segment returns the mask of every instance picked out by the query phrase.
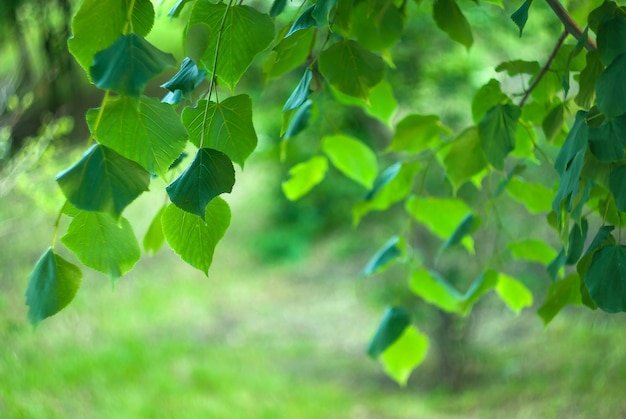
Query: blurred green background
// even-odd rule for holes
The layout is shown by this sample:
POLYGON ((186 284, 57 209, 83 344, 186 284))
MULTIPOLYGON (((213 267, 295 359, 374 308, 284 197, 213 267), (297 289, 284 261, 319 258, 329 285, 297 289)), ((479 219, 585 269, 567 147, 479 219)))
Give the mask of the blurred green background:
MULTIPOLYGON (((232 225, 217 249, 208 279, 166 248, 154 256, 145 255, 132 272, 112 286, 104 276, 84 268, 83 286, 70 306, 35 329, 28 325, 23 295, 32 266, 51 241, 54 221, 63 200, 53 176, 79 157, 85 140, 84 111, 99 104, 100 93, 89 87, 82 73, 63 57, 67 10, 76 6, 69 1, 10 0, 1 5, 0 88, 0 418, 140 417, 293 418, 530 418, 547 417, 588 418, 625 417, 626 345, 624 316, 569 308, 545 328, 532 308, 515 317, 492 295, 483 300, 468 319, 456 319, 414 301, 418 326, 432 338, 427 361, 414 372, 406 388, 398 388, 364 352, 387 303, 408 297, 403 273, 393 269, 384 275, 359 279, 357 275, 369 258, 398 228, 388 214, 368 216, 357 230, 351 229, 351 207, 366 192, 335 173, 298 203, 284 200, 279 186, 290 166, 305 157, 318 137, 323 118, 330 118, 380 151, 387 143, 390 131, 353 108, 341 107, 325 112, 293 143, 287 162, 277 163, 282 104, 301 75, 296 71, 263 87, 262 56, 239 89, 255 95, 255 119, 261 145, 227 199, 233 209, 232 225)), ((462 4, 475 28, 476 44, 468 53, 435 29, 425 1, 408 30, 407 40, 393 50, 396 67, 387 77, 397 88, 398 115, 414 112, 439 114, 455 130, 468 123, 471 98, 478 87, 496 75, 491 69, 501 61, 520 58, 544 61, 559 30, 558 22, 538 3, 522 41, 508 18, 518 2, 508 2, 505 11, 488 5, 462 4)), ((165 198, 157 180, 151 191, 130 206, 127 212, 140 242, 153 215, 165 198)), ((149 40, 181 58, 180 23, 165 16, 171 1, 157 8, 157 22, 149 40)), ((537 294, 536 309, 548 284, 546 274, 532 266, 525 271, 525 281, 537 294)), ((508 224, 533 222, 521 208, 512 205, 506 215, 508 224)), ((148 93, 162 96, 158 80, 148 93)), ((59 245, 60 252, 71 261, 75 259, 59 245)), ((595 2, 582 2, 582 10, 595 2)))

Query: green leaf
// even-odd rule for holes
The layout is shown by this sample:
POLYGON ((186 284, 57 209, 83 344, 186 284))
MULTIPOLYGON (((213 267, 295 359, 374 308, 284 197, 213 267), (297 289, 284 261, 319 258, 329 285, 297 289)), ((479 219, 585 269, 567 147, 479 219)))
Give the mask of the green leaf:
POLYGON ((433 8, 433 16, 437 26, 447 34, 453 40, 463 45, 469 50, 473 42, 473 37, 470 25, 455 0, 435 0, 433 8))
POLYGON ((496 72, 502 72, 506 71, 509 77, 515 76, 521 74, 525 74, 534 75, 538 74, 541 68, 537 61, 514 60, 512 61, 504 62, 498 65, 495 69, 496 72))
POLYGON ((553 108, 545 117, 542 123, 542 128, 547 140, 552 141, 561 131, 563 127, 564 121, 564 116, 565 106, 562 102, 553 108))
POLYGON ((404 244, 400 240, 399 236, 394 236, 382 246, 372 258, 368 262, 362 271, 360 276, 368 276, 382 271, 393 261, 400 257, 403 253, 404 244))
POLYGON ((319 58, 319 70, 333 87, 337 88, 341 92, 351 96, 367 99, 372 88, 383 80, 385 72, 385 65, 381 57, 365 49, 355 42, 350 40, 344 40, 333 45, 320 53, 319 58))
POLYGON ((307 194, 310 190, 324 179, 328 166, 328 162, 326 158, 322 156, 315 156, 305 162, 300 163, 292 167, 289 171, 290 179, 282 183, 282 188, 285 195, 288 199, 294 201, 307 194))
POLYGON ((303 12, 294 22, 285 36, 287 38, 299 31, 310 28, 316 26, 316 21, 312 14, 315 10, 315 5, 312 5, 303 12))
POLYGON ((605 66, 609 66, 613 62, 615 58, 622 54, 626 53, 626 21, 624 16, 618 16, 601 23, 597 32, 597 48, 601 61, 605 66))
MULTIPOLYGON (((431 232, 444 240, 451 236, 455 231, 457 227, 470 211, 470 209, 465 202, 460 199, 454 198, 446 198, 424 197, 411 196, 406 203, 406 210, 414 219, 428 227, 431 232)), ((470 251, 473 251, 473 240, 467 236, 462 241, 463 245, 470 251)))
POLYGON ((512 14, 511 18, 518 27, 520 32, 519 31, 520 38, 522 35, 522 33, 528 19, 528 15, 530 6, 533 0, 525 0, 521 7, 512 14))
POLYGON ((406 197, 412 189, 414 178, 421 167, 419 163, 408 163, 400 164, 398 163, 386 169, 374 183, 372 190, 367 195, 364 201, 357 203, 353 209, 353 220, 355 225, 359 223, 360 219, 366 214, 372 211, 380 211, 385 210, 395 203, 400 201, 406 197))
POLYGON ((65 246, 73 252, 83 264, 107 275, 114 281, 127 272, 131 270, 140 258, 140 248, 131 225, 128 220, 122 217, 118 221, 105 213, 87 211, 83 211, 74 217, 68 228, 67 232, 61 239, 65 246))
POLYGON ((279 77, 305 63, 309 53, 309 49, 315 35, 315 28, 308 29, 299 31, 286 38, 282 39, 273 49, 263 66, 263 71, 266 78, 272 78, 279 77))
POLYGON ((28 317, 31 323, 36 326, 41 321, 57 313, 69 304, 73 299, 81 283, 82 273, 78 267, 70 263, 55 253, 52 248, 48 248, 36 263, 29 277, 26 295, 26 303, 29 307, 28 317))
POLYGON ((312 15, 316 22, 318 26, 322 27, 328 25, 328 17, 331 10, 336 4, 337 0, 317 0, 312 15))
POLYGON ((548 212, 552 209, 551 204, 553 197, 553 192, 546 187, 538 183, 532 183, 526 182, 514 177, 507 182, 506 190, 509 194, 513 198, 524 205, 527 210, 532 214, 536 214, 544 212, 548 212))
POLYGON ((615 198, 616 207, 619 211, 626 212, 626 191, 625 187, 626 183, 626 166, 621 166, 611 171, 609 182, 609 186, 611 191, 615 198))
POLYGON ((386 124, 390 125, 393 117, 398 107, 398 104, 391 86, 389 82, 383 80, 371 89, 370 94, 367 100, 343 94, 339 91, 331 86, 332 93, 338 101, 344 104, 361 107, 367 115, 374 117, 386 124))
POLYGON ((379 357, 386 373, 402 386, 405 386, 408 379, 413 369, 423 362, 427 354, 429 341, 425 335, 421 333, 413 326, 408 326, 405 330, 403 334, 379 357))
POLYGON ((100 88, 114 91, 120 94, 136 97, 140 95, 148 81, 155 77, 167 68, 175 65, 176 61, 173 55, 161 51, 136 34, 123 35, 110 47, 97 53, 90 68, 90 75, 95 85, 100 88))
POLYGON ((270 17, 274 18, 275 17, 281 14, 284 10, 286 6, 287 2, 287 0, 274 0, 273 2, 269 13, 270 17))
POLYGON ((321 144, 322 149, 335 167, 348 177, 367 188, 372 188, 378 172, 378 166, 375 153, 361 141, 342 134, 327 136, 322 139, 321 144))
POLYGON ((589 268, 584 278, 584 281, 591 297, 598 307, 604 311, 611 313, 626 311, 626 246, 618 245, 607 245, 599 250, 594 254, 589 268))
POLYGON ((577 263, 580 258, 582 254, 588 230, 588 222, 586 218, 582 218, 580 225, 576 225, 571 229, 569 237, 568 246, 567 250, 565 264, 572 265, 577 263))
POLYGON ((187 142, 187 133, 177 113, 170 105, 163 103, 156 99, 142 96, 138 102, 127 96, 120 96, 107 100, 104 108, 90 109, 87 114, 87 122, 93 135, 101 144, 110 148, 126 158, 138 163, 149 172, 163 177, 173 162, 181 155, 187 142))
POLYGON ((626 114, 619 117, 607 119, 599 126, 594 126, 589 128, 589 149, 598 160, 606 162, 614 162, 625 158, 624 148, 626 147, 626 114))
POLYGON ((600 112, 610 118, 618 116, 626 113, 626 102, 623 97, 626 97, 626 79, 623 74, 626 74, 626 54, 622 54, 615 59, 598 77, 596 84, 597 103, 597 107, 600 112))
POLYGON ((463 296, 436 272, 431 272, 425 269, 421 268, 412 272, 409 283, 409 287, 411 291, 428 303, 433 305, 445 311, 452 313, 458 313, 460 309, 460 305, 463 301, 463 296))
POLYGON ((472 214, 468 213, 461 221, 450 237, 445 241, 439 249, 439 253, 440 252, 455 245, 460 243, 465 236, 469 235, 475 231, 480 224, 480 218, 476 217, 472 214))
POLYGON ((286 130, 283 137, 286 140, 294 137, 305 129, 308 125, 311 115, 311 111, 313 103, 310 99, 307 99, 295 112, 293 116, 290 120, 286 130))
POLYGON ((139 36, 145 36, 151 31, 155 15, 153 6, 150 0, 136 0, 132 2, 128 0, 84 0, 72 20, 72 35, 68 42, 69 49, 83 69, 89 74, 89 69, 96 53, 112 45, 124 32, 130 4, 134 5, 131 15, 132 24, 127 27, 139 36))
POLYGON ((189 27, 199 23, 207 25, 208 31, 208 44, 199 62, 209 74, 213 74, 218 39, 220 40, 216 74, 232 90, 251 64, 255 56, 267 48, 274 38, 274 23, 270 16, 260 13, 252 7, 245 5, 236 5, 229 8, 223 3, 214 4, 205 0, 196 2, 190 16, 188 26, 189 27), (224 21, 223 30, 220 37, 221 22, 224 21))
POLYGON ((598 77, 602 74, 604 67, 600 61, 599 54, 597 51, 591 51, 586 54, 586 65, 581 72, 579 78, 579 91, 575 99, 575 103, 582 108, 589 109, 593 105, 596 94, 596 85, 598 77))
POLYGON ((479 276, 471 285, 463 296, 458 308, 458 312, 463 316, 469 315, 474 304, 479 301, 482 296, 493 289, 498 284, 498 275, 495 271, 489 270, 479 276))
POLYGON ((544 241, 532 239, 528 239, 517 242, 511 243, 507 246, 514 258, 535 262, 546 265, 557 256, 557 252, 544 241))
POLYGON ((362 46, 370 50, 383 51, 388 49, 397 43, 403 34, 405 23, 405 17, 401 10, 386 0, 370 0, 367 2, 363 2, 356 4, 351 14, 351 20, 352 34, 362 46))
POLYGON ((575 121, 560 151, 555 160, 554 166, 558 173, 562 175, 566 172, 571 165, 573 160, 582 152, 586 150, 588 142, 588 127, 585 121, 587 114, 585 111, 578 111, 576 115, 575 121))
POLYGON ((388 349, 394 342, 400 338, 406 329, 411 323, 409 314, 406 309, 398 307, 389 307, 385 312, 383 317, 367 349, 367 353, 371 358, 376 359, 388 349))
POLYGON ((487 161, 497 169, 504 170, 504 159, 515 147, 515 139, 518 119, 521 113, 520 107, 512 104, 496 105, 495 107, 489 110, 478 125, 479 136, 482 149, 487 161))
POLYGON ((491 79, 488 83, 482 86, 476 93, 472 101, 472 116, 475 123, 479 123, 490 109, 502 103, 507 100, 507 96, 502 93, 499 81, 491 79))
POLYGON ((451 131, 441 123, 438 116, 434 115, 421 115, 413 114, 405 117, 397 124, 395 133, 388 149, 390 151, 405 151, 411 153, 417 153, 429 147, 432 142, 438 139, 442 133, 448 133, 451 131))
POLYGON ((533 298, 532 294, 520 281, 499 272, 497 284, 495 287, 495 291, 500 297, 514 313, 519 314, 523 308, 531 306, 533 302, 533 298))
POLYGON ((168 13, 168 17, 175 18, 179 17, 179 16, 183 9, 186 4, 187 3, 192 0, 178 0, 171 8, 168 13))
POLYGON ((143 192, 148 190, 150 175, 138 164, 121 156, 111 149, 101 145, 93 145, 77 163, 57 175, 56 179, 65 196, 77 208, 88 211, 98 211, 107 212, 116 217, 120 215, 125 207, 129 204, 143 192))
MULTIPOLYGON (((181 64, 181 67, 177 73, 165 83, 160 86, 167 89, 172 93, 180 92, 181 95, 190 100, 192 91, 204 80, 206 73, 204 70, 199 70, 196 64, 188 57, 186 57, 181 64)), ((171 103, 172 105, 179 102, 171 103)))
POLYGON ((295 109, 299 107, 308 99, 309 93, 309 86, 312 79, 312 74, 311 69, 307 67, 304 74, 302 78, 298 84, 295 89, 287 100, 282 110, 284 112, 295 109))
POLYGON ((546 327, 550 322, 562 309, 568 305, 577 305, 581 304, 580 283, 580 277, 575 273, 567 276, 563 279, 552 284, 548 289, 546 297, 542 305, 537 312, 543 320, 546 327))
POLYGON ((235 182, 234 168, 230 159, 220 151, 208 148, 203 148, 198 150, 192 162, 179 177, 167 186, 166 190, 172 202, 182 210, 195 214, 203 218, 205 214, 207 205, 215 198, 221 194, 231 192, 235 182))
POLYGON ((444 159, 443 163, 446 169, 446 175, 456 191, 466 182, 482 171, 488 166, 481 148, 477 128, 471 127, 465 130, 457 137, 449 148, 449 150, 444 159))
POLYGON ((164 242, 165 238, 163 231, 162 224, 162 218, 166 208, 166 206, 162 206, 153 219, 144 237, 143 243, 143 247, 146 252, 154 254, 158 252, 162 246, 164 242))
POLYGON ((223 199, 216 197, 206 207, 203 217, 184 211, 172 204, 168 205, 162 217, 163 232, 171 248, 185 261, 208 276, 208 271, 211 265, 215 248, 218 243, 223 237, 230 223, 231 215, 229 206, 223 199))
POLYGON ((189 133, 190 141, 199 148, 212 148, 225 154, 234 162, 243 167, 246 160, 257 146, 257 136, 253 125, 252 114, 252 103, 249 95, 243 95, 232 96, 218 103, 211 102, 207 104, 207 100, 199 100, 196 108, 188 107, 183 110, 182 120, 189 133))

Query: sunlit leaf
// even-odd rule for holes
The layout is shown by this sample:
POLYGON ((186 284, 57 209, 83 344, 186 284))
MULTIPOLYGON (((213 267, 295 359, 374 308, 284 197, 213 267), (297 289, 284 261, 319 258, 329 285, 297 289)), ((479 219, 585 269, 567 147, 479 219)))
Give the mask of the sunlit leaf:
POLYGON ((524 285, 519 281, 502 273, 499 273, 497 283, 495 290, 500 297, 514 313, 519 314, 523 308, 531 306, 533 302, 533 298, 532 294, 525 285, 524 285))
POLYGON ((131 225, 128 220, 123 217, 117 220, 105 213, 87 211, 83 211, 74 217, 68 228, 67 232, 61 239, 64 245, 74 253, 83 264, 109 276, 111 280, 115 280, 132 269, 140 257, 140 248, 131 225))
POLYGON ((324 137, 321 142, 322 149, 335 167, 348 177, 367 188, 372 188, 378 172, 378 166, 375 153, 366 145, 362 142, 346 135, 338 134, 324 137))
POLYGON ((82 273, 78 267, 70 263, 55 253, 52 248, 48 248, 36 263, 28 279, 28 287, 26 291, 26 303, 29 307, 28 317, 31 323, 35 325, 60 311, 72 301, 81 283, 82 273))
POLYGON ((580 283, 580 277, 576 274, 572 274, 550 285, 547 292, 545 300, 537 312, 539 316, 543 319, 544 325, 548 325, 553 318, 567 305, 577 305, 581 304, 580 283))
POLYGON ((391 307, 387 308, 374 336, 370 342, 367 351, 368 355, 375 359, 379 357, 387 349, 403 334, 405 330, 411 323, 409 314, 406 309, 398 307, 391 307))
POLYGON ((272 50, 263 66, 264 75, 268 78, 272 78, 279 77, 288 72, 300 66, 305 62, 309 52, 309 48, 315 35, 315 28, 308 29, 299 31, 286 38, 283 38, 272 50))
POLYGON ((420 268, 413 271, 410 278, 409 285, 411 291, 428 303, 433 305, 445 311, 452 313, 459 313, 460 306, 464 299, 462 294, 460 293, 436 272, 431 272, 425 269, 420 268))
POLYGON ((394 236, 382 246, 368 262, 362 271, 360 276, 368 276, 382 271, 388 267, 391 262, 399 258, 403 253, 404 242, 397 236, 394 236))
POLYGON ((162 226, 162 217, 165 211, 166 206, 162 206, 157 213, 150 224, 146 233, 143 240, 143 247, 146 252, 154 254, 158 252, 161 248, 164 243, 165 239, 162 226))
POLYGON ((95 55, 90 70, 90 75, 96 86, 122 94, 136 97, 140 95, 148 81, 155 77, 167 68, 175 65, 176 61, 173 55, 161 51, 136 34, 122 35, 113 45, 95 55))
POLYGON ((368 115, 378 119, 388 125, 390 125, 398 107, 398 103, 396 99, 392 88, 389 82, 383 80, 371 89, 369 96, 367 100, 347 95, 342 93, 336 89, 331 87, 333 94, 338 101, 345 104, 361 107, 368 115))
POLYGON ((495 69, 496 72, 502 72, 506 71, 509 76, 513 76, 521 74, 525 74, 534 75, 540 72, 541 67, 537 61, 514 60, 501 63, 495 69))
POLYGON ((357 3, 351 13, 351 21, 352 35, 355 36, 360 45, 370 50, 383 51, 395 45, 401 37, 404 30, 405 17, 400 9, 384 0, 369 0, 371 1, 357 3))
POLYGON ((441 134, 450 132, 450 130, 442 124, 437 116, 433 115, 421 115, 413 114, 405 117, 398 123, 391 143, 388 149, 392 151, 404 151, 412 153, 416 153, 429 147, 430 144, 438 139, 441 134))
POLYGON ((125 207, 129 204, 143 192, 148 190, 150 175, 139 164, 120 155, 111 149, 101 145, 93 145, 76 164, 57 175, 57 181, 64 194, 75 207, 88 211, 100 211, 107 212, 117 217, 121 214, 125 207))
POLYGON ((282 183, 282 188, 285 195, 289 200, 296 200, 303 196, 324 179, 328 166, 328 162, 326 158, 322 156, 315 156, 307 161, 293 166, 289 171, 290 178, 282 183))
POLYGON ((504 167, 504 159, 515 147, 515 141, 517 126, 517 122, 521 112, 518 106, 510 104, 498 105, 487 112, 478 125, 479 136, 482 149, 487 161, 497 169, 502 170, 504 167))
POLYGON ((472 214, 468 213, 460 222, 457 227, 451 235, 442 245, 438 251, 442 251, 455 245, 460 243, 465 236, 469 235, 475 231, 478 227, 480 223, 480 218, 476 217, 472 214))
POLYGON ((477 127, 470 127, 459 134, 450 147, 443 161, 446 170, 446 174, 456 191, 464 184, 482 171, 488 166, 481 148, 477 127))
POLYGON ((192 162, 179 177, 166 187, 167 192, 172 202, 182 210, 195 214, 203 218, 205 214, 206 207, 214 198, 223 193, 230 193, 235 183, 235 174, 231 160, 222 152, 208 148, 203 148, 198 150, 192 162))
POLYGON ((488 83, 482 86, 475 94, 472 101, 472 116, 475 123, 479 123, 490 109, 502 103, 507 100, 507 96, 502 93, 500 86, 500 82, 495 79, 491 79, 488 83))
POLYGON ((410 326, 405 329, 403 334, 379 357, 386 373, 402 386, 406 385, 406 383, 412 371, 423 362, 427 354, 429 342, 427 336, 421 333, 414 326, 410 326))
POLYGON ((203 217, 184 211, 172 204, 168 205, 162 217, 163 232, 169 244, 176 253, 185 261, 208 276, 208 271, 211 265, 215 248, 218 243, 223 237, 230 223, 231 213, 228 205, 223 199, 216 197, 206 207, 206 211, 203 217))
POLYGON ((557 252, 544 241, 533 239, 527 239, 525 240, 511 243, 507 246, 515 258, 543 264, 547 264, 556 257, 557 252))
POLYGON ((527 210, 532 214, 536 214, 550 211, 553 197, 553 192, 548 188, 538 183, 532 183, 523 181, 517 177, 513 177, 507 184, 506 189, 510 196, 524 205, 527 210))

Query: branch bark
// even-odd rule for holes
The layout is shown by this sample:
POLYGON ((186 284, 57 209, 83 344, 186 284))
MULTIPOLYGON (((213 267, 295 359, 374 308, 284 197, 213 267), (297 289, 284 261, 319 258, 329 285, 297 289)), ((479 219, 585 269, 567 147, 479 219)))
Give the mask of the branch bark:
MULTIPOLYGON (((572 35, 578 40, 583 37, 584 32, 578 25, 571 17, 567 11, 560 3, 558 0, 546 0, 546 2, 551 8, 555 14, 563 24, 566 32, 572 35)), ((585 41, 585 48, 590 51, 598 49, 594 41, 587 37, 585 41)))

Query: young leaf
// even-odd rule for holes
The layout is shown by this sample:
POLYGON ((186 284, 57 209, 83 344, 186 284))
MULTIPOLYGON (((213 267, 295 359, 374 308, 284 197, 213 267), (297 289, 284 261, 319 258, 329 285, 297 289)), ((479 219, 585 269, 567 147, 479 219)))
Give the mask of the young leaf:
POLYGON ((164 242, 165 238, 163 231, 162 224, 162 217, 165 211, 166 206, 162 206, 153 219, 144 237, 143 243, 143 247, 146 252, 154 254, 158 252, 162 246, 164 242))
POLYGON ((132 228, 128 220, 122 217, 118 221, 105 213, 87 211, 83 211, 74 217, 68 228, 66 235, 61 239, 65 246, 73 252, 83 264, 107 275, 114 281, 130 270, 140 258, 140 249, 132 228))
POLYGON ((580 277, 574 273, 550 285, 547 292, 546 298, 537 313, 543 320, 546 327, 554 317, 567 305, 577 305, 581 304, 580 283, 580 277))
POLYGON ((127 96, 120 96, 108 100, 104 108, 90 109, 87 114, 87 122, 95 138, 103 145, 109 147, 121 155, 138 163, 151 173, 164 176, 170 166, 183 151, 187 142, 187 133, 177 113, 170 105, 163 103, 156 99, 142 96, 138 102, 127 96))
POLYGON ((533 302, 533 298, 532 294, 522 283, 515 279, 499 272, 498 277, 498 281, 495 290, 500 297, 514 313, 519 314, 523 308, 531 306, 533 302))
POLYGON ((58 174, 56 179, 65 196, 76 207, 83 210, 108 212, 115 217, 119 217, 124 209, 128 205, 143 192, 148 190, 150 175, 138 164, 121 156, 111 149, 101 145, 93 145, 76 164, 58 174))
POLYGON ((223 3, 214 4, 206 1, 199 1, 194 4, 189 20, 188 27, 192 28, 194 24, 204 24, 208 30, 207 36, 208 44, 202 55, 200 64, 209 74, 213 74, 216 52, 219 47, 218 54, 217 67, 214 73, 232 90, 251 64, 255 56, 267 48, 274 38, 274 24, 272 18, 247 5, 236 5, 229 8, 223 3), (218 40, 222 40, 218 48, 218 40), (223 30, 220 36, 219 30, 223 30))
POLYGON ((208 271, 211 265, 215 248, 218 243, 223 237, 230 223, 231 213, 228 204, 221 198, 217 197, 206 206, 206 210, 202 217, 182 210, 172 204, 168 205, 162 217, 163 232, 169 244, 176 253, 185 261, 208 276, 208 271))
POLYGON ((308 8, 296 19, 286 35, 285 34, 285 38, 287 38, 299 31, 310 28, 316 25, 317 22, 313 16, 313 12, 316 10, 316 5, 313 5, 308 8))
POLYGON ((514 258, 535 262, 546 265, 557 256, 557 252, 544 241, 532 239, 527 239, 522 241, 511 243, 508 246, 511 253, 514 258))
POLYGON ((176 61, 173 55, 161 51, 136 34, 122 35, 112 46, 95 54, 90 70, 90 75, 96 86, 103 89, 111 90, 123 95, 138 97, 143 90, 147 82, 159 74, 168 67, 174 66, 176 61))
POLYGON ((519 34, 521 38, 522 33, 528 18, 529 9, 531 5, 533 0, 525 0, 521 7, 512 14, 511 18, 518 27, 519 29, 519 34))
POLYGON ((386 373, 402 386, 405 386, 412 371, 423 362, 427 354, 429 342, 427 337, 412 326, 405 328, 404 332, 379 358, 386 373))
POLYGON ((615 59, 598 77, 596 85, 597 103, 597 108, 601 113, 610 118, 618 116, 626 113, 626 102, 623 97, 626 97, 626 79, 624 75, 626 72, 626 54, 622 54, 615 59))
POLYGON ((282 183, 282 188, 285 195, 288 199, 294 201, 307 194, 310 190, 324 179, 328 167, 328 163, 326 158, 322 156, 315 156, 307 161, 293 166, 289 171, 290 179, 282 183))
POLYGON ((435 0, 433 8, 433 16, 436 23, 439 28, 448 34, 451 39, 463 45, 469 50, 473 42, 473 36, 469 23, 455 0, 435 0))
POLYGON ((405 330, 411 323, 409 314, 406 309, 398 307, 388 307, 377 329, 377 330, 368 347, 367 353, 371 358, 376 359, 382 354, 403 334, 405 330))
POLYGON ((337 100, 344 104, 361 107, 368 115, 376 118, 387 125, 391 125, 392 119, 398 107, 398 103, 395 97, 390 83, 385 80, 383 80, 371 89, 368 100, 358 98, 344 94, 331 86, 332 93, 337 100))
POLYGON ((504 170, 504 159, 515 147, 515 139, 518 119, 521 113, 520 107, 510 104, 498 105, 489 110, 478 125, 479 136, 482 149, 487 161, 497 169, 504 170))
MULTIPOLYGON (((84 0, 72 20, 72 35, 68 42, 69 49, 83 69, 89 74, 89 69, 96 53, 112 45, 123 33, 128 15, 128 8, 129 2, 125 0, 84 0)), ((155 13, 151 0, 134 0, 133 9, 130 14, 132 24, 127 27, 140 36, 146 36, 151 30, 154 21, 155 13)))
POLYGON ((608 245, 603 247, 594 254, 588 270, 584 278, 585 284, 593 301, 596 303, 599 308, 606 312, 613 313, 626 311, 626 247, 619 245, 608 245))
POLYGON ((372 258, 368 262, 362 271, 360 276, 368 276, 382 271, 394 260, 401 256, 403 252, 403 243, 401 243, 398 236, 394 236, 382 246, 372 258))
POLYGON ((29 307, 28 317, 31 323, 35 326, 44 319, 57 313, 69 304, 73 299, 81 283, 82 273, 78 267, 70 263, 55 253, 52 248, 48 248, 36 263, 29 277, 26 295, 26 303, 29 307))
POLYGON ((433 305, 445 311, 452 313, 459 313, 461 304, 464 300, 464 296, 461 294, 436 272, 430 272, 422 268, 412 271, 409 283, 409 287, 411 291, 428 303, 433 305))
POLYGON ((470 127, 461 133, 454 141, 450 147, 443 161, 446 171, 447 176, 456 191, 466 182, 482 171, 488 166, 481 148, 478 133, 477 127, 470 127))
POLYGON ((191 98, 191 93, 202 81, 206 75, 205 70, 199 70, 196 64, 188 57, 186 57, 181 64, 179 71, 166 82, 160 86, 167 89, 172 93, 180 92, 181 95, 188 99, 191 98))
POLYGON ((498 284, 498 275, 495 271, 489 270, 479 276, 472 284, 463 296, 458 308, 458 312, 463 316, 466 316, 470 313, 473 306, 482 296, 493 289, 498 284))
POLYGON ((511 197, 523 204, 530 214, 538 214, 544 212, 548 212, 552 209, 551 204, 553 197, 553 192, 542 184, 525 182, 516 177, 511 178, 506 185, 506 190, 511 197))
POLYGON ((358 140, 341 134, 324 137, 321 142, 322 149, 336 168, 348 177, 367 188, 372 188, 378 172, 378 166, 375 153, 367 146, 358 140))
POLYGON ((234 168, 230 159, 220 151, 208 148, 198 149, 193 161, 180 176, 165 188, 172 202, 182 210, 195 214, 203 218, 206 211, 206 207, 212 199, 223 193, 230 193, 235 183, 235 177, 234 168))
POLYGON ((500 82, 492 78, 488 83, 482 86, 475 94, 472 101, 472 117, 475 123, 479 123, 490 109, 502 103, 507 100, 507 96, 502 93, 500 86, 500 82))
POLYGON ((304 74, 302 78, 298 84, 295 89, 287 100, 282 110, 284 112, 295 109, 302 105, 308 98, 309 94, 309 85, 312 79, 312 74, 311 69, 307 67, 304 74))
POLYGON ((336 88, 343 93, 352 96, 367 99, 370 91, 373 87, 382 81, 385 73, 385 65, 381 57, 365 49, 355 42, 348 40, 344 40, 333 45, 320 53, 319 58, 319 67, 320 71, 332 86, 336 88))
POLYGON ((184 7, 190 0, 178 0, 171 8, 168 13, 168 17, 175 18, 179 17, 179 16, 182 11, 184 7))
POLYGON ((433 115, 421 115, 413 114, 405 117, 397 124, 394 136, 388 150, 393 151, 405 151, 411 153, 417 153, 429 147, 432 142, 438 139, 442 133, 448 133, 451 131, 442 124, 437 116, 433 115))
POLYGON ((198 147, 211 148, 220 151, 225 154, 234 162, 243 167, 246 160, 257 146, 257 136, 253 125, 252 114, 252 102, 248 95, 243 94, 230 97, 218 103, 211 102, 207 104, 207 100, 200 100, 195 108, 187 107, 183 110, 182 120, 189 134, 190 141, 198 147))

